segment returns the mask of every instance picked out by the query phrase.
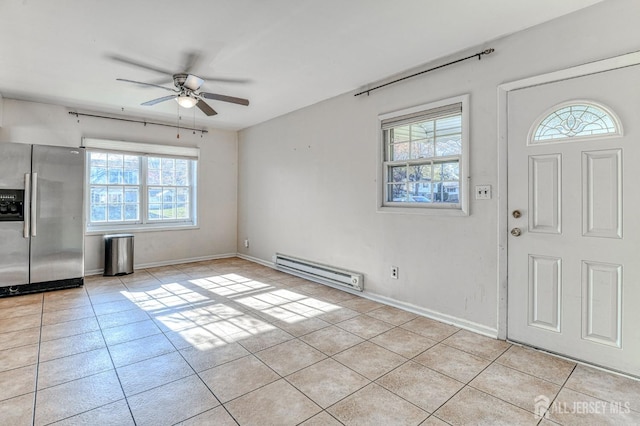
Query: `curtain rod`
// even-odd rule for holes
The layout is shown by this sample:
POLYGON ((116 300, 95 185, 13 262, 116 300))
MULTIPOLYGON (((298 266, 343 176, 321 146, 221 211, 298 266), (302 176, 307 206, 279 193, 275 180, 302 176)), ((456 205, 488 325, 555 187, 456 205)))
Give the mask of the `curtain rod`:
POLYGON ((467 57, 463 58, 441 65, 419 72, 389 82, 358 93, 353 96, 357 96, 355 97, 365 94, 369 95, 373 91, 404 80, 423 74, 451 65, 476 57, 480 60, 483 55, 487 55, 493 53, 496 49, 490 48, 485 50, 467 57))
POLYGON ((138 123, 144 124, 145 126, 148 124, 152 125, 169 127, 174 128, 185 130, 190 130, 199 132, 202 134, 208 133, 208 130, 203 129, 199 129, 168 124, 129 119, 123 118, 98 115, 69 111, 68 114, 73 115, 77 117, 81 116, 113 120, 129 122, 138 123))

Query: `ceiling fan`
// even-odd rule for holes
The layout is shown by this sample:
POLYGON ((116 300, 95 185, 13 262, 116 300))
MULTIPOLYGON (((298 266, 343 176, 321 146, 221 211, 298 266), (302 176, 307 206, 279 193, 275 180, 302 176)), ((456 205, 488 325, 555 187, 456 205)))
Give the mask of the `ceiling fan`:
POLYGON ((196 106, 207 116, 212 116, 218 113, 203 100, 208 99, 248 106, 250 102, 246 99, 218 94, 198 91, 206 79, 211 81, 215 81, 227 83, 243 83, 248 80, 222 78, 210 77, 202 78, 190 73, 199 60, 200 56, 197 52, 187 52, 183 68, 184 72, 174 74, 169 71, 116 55, 109 56, 111 59, 167 75, 172 76, 172 81, 175 88, 166 87, 161 85, 170 82, 165 80, 159 82, 160 84, 143 82, 118 78, 117 80, 140 85, 161 88, 173 92, 173 94, 145 102, 140 105, 151 106, 174 98, 182 107, 189 108, 196 106))

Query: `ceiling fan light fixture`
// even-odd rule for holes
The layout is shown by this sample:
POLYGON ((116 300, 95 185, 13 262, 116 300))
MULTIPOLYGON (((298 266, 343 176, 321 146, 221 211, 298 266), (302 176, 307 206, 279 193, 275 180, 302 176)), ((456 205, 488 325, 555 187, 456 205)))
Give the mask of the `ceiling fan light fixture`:
POLYGON ((192 108, 197 104, 198 100, 198 99, 195 98, 188 95, 181 95, 176 98, 176 100, 181 107, 186 108, 192 108))

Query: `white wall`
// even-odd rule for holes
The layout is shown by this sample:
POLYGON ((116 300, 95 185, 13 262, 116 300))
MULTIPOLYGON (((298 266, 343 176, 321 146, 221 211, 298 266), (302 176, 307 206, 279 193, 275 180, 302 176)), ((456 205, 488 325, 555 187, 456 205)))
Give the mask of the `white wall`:
MULTIPOLYGON (((237 205, 237 132, 210 130, 208 134, 202 135, 182 130, 179 139, 175 138, 178 130, 171 128, 84 117, 77 118, 68 114, 69 108, 45 104, 4 99, 4 115, 3 124, 0 128, 0 142, 11 142, 67 146, 79 146, 83 137, 88 137, 172 145, 196 146, 200 147, 198 194, 199 212, 199 229, 172 231, 135 232, 135 266, 171 263, 189 259, 212 258, 236 253, 237 205)), ((86 235, 85 240, 85 270, 89 273, 101 270, 103 266, 104 246, 102 235, 86 235)))
POLYGON ((380 213, 376 209, 378 154, 380 147, 377 115, 465 93, 470 93, 471 131, 470 135, 471 187, 478 184, 490 184, 497 189, 497 86, 502 83, 626 53, 640 49, 639 2, 635 0, 609 0, 592 7, 525 31, 452 56, 454 60, 491 46, 497 51, 481 61, 473 60, 446 68, 357 98, 349 93, 241 131, 239 135, 239 189, 238 250, 244 255, 269 262, 277 251, 365 273, 365 289, 368 293, 393 299, 425 311, 454 317, 458 322, 492 334, 497 327, 498 293, 498 197, 507 194, 495 194, 491 201, 471 200, 469 217, 446 217, 380 213), (400 280, 390 279, 390 265, 399 266, 400 280), (247 237, 251 248, 245 249, 241 243, 247 237))

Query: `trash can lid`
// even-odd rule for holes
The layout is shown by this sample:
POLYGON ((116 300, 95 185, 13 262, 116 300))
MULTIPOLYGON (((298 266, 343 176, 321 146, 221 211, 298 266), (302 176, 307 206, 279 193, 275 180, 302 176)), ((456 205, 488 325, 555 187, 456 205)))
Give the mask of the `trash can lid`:
POLYGON ((110 234, 108 235, 104 235, 104 239, 123 238, 132 238, 135 236, 132 234, 110 234))

